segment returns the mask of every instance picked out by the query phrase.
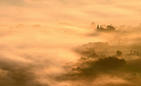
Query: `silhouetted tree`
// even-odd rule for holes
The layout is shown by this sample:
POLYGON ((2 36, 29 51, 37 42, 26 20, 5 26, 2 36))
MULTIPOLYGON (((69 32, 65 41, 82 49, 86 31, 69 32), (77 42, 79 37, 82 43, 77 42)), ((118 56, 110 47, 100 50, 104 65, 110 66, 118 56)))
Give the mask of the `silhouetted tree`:
POLYGON ((118 50, 117 50, 116 54, 117 56, 121 56, 122 54, 122 52, 118 50))

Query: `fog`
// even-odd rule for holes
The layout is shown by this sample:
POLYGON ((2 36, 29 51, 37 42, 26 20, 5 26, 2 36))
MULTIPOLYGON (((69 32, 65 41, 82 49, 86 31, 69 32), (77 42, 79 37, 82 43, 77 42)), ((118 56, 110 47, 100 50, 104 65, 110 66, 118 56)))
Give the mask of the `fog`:
POLYGON ((83 31, 81 32, 73 30, 57 29, 49 29, 49 27, 43 26, 37 27, 33 25, 12 25, 14 26, 9 26, 1 27, 1 36, 0 47, 1 49, 0 54, 1 70, 5 72, 7 70, 8 74, 3 77, 6 78, 5 82, 1 83, 2 85, 9 86, 17 86, 21 85, 22 82, 24 86, 28 86, 33 84, 34 86, 34 82, 32 84, 32 80, 46 85, 48 86, 48 84, 52 86, 56 83, 57 84, 56 80, 52 79, 54 77, 59 74, 66 72, 64 68, 63 69, 64 65, 65 65, 69 63, 76 62, 79 57, 79 55, 73 51, 73 48, 78 45, 89 42, 90 40, 97 41, 92 38, 93 37, 88 37, 83 34, 85 34, 83 31), (18 79, 12 77, 13 76, 18 76, 15 72, 18 72, 19 75, 19 79, 22 79, 27 76, 27 81, 21 80, 22 81, 20 84, 18 79), (25 72, 32 72, 34 73, 29 74, 25 72), (7 78, 8 77, 12 80, 8 80, 7 78), (12 76, 10 77, 9 72, 12 76), (10 83, 5 83, 8 82, 10 83))
POLYGON ((0 0, 0 42, 0 85, 5 86, 140 86, 141 74, 140 66, 141 58, 141 48, 140 43, 141 35, 141 25, 140 23, 141 19, 140 14, 141 14, 140 10, 141 0, 130 0, 126 1, 120 0, 117 1, 113 0, 79 0, 75 1, 69 0, 0 0), (109 24, 110 29, 106 29, 109 24))
MULTIPOLYGON (((89 74, 84 72, 84 77, 78 76, 76 75, 75 81, 69 79, 69 75, 74 72, 70 69, 75 65, 81 62, 80 57, 87 57, 91 51, 89 51, 85 55, 85 46, 96 50, 103 49, 103 54, 107 48, 112 50, 107 52, 111 53, 106 56, 112 56, 115 52, 114 48, 118 50, 120 49, 124 54, 122 58, 129 62, 133 60, 140 59, 140 56, 132 56, 128 57, 125 48, 129 49, 135 47, 134 49, 141 48, 136 48, 140 43, 140 30, 140 25, 136 26, 128 26, 124 27, 118 26, 117 27, 116 31, 112 32, 97 32, 96 30, 96 26, 92 26, 95 28, 91 28, 91 26, 87 28, 78 28, 81 30, 73 29, 67 29, 63 28, 53 29, 49 29, 49 27, 40 25, 14 25, 10 26, 1 27, 1 39, 0 44, 1 52, 0 50, 1 75, 1 79, 0 84, 6 86, 17 86, 21 85, 26 86, 55 86, 53 85, 62 86, 81 86, 81 82, 83 81, 82 86, 85 86, 86 84, 98 86, 104 86, 108 85, 115 86, 121 85, 126 86, 134 84, 128 80, 128 77, 133 79, 136 83, 136 78, 140 79, 140 75, 136 75, 137 77, 133 78, 132 69, 139 74, 141 73, 136 70, 135 71, 134 67, 140 68, 135 64, 131 63, 127 65, 125 68, 127 70, 119 69, 113 69, 109 66, 106 67, 107 62, 105 62, 104 70, 112 71, 115 70, 119 71, 119 73, 112 72, 111 74, 107 73, 102 73, 103 69, 99 68, 103 65, 98 63, 96 67, 98 66, 97 73, 91 74, 93 76, 92 80, 89 80, 89 74), (105 48, 104 45, 97 45, 97 47, 93 47, 96 45, 93 43, 99 43, 97 42, 108 43, 109 46, 105 48), (128 71, 130 72, 124 75, 124 71, 128 71), (60 79, 64 77, 64 78, 68 78, 67 80, 60 79), (120 77, 120 74, 123 74, 123 76, 124 77, 120 77), (128 69, 128 66, 130 67, 131 64, 131 69, 128 69)), ((97 57, 94 58, 99 58, 99 56, 97 57)), ((138 81, 137 83, 141 84, 138 81)), ((83 69, 86 70, 88 69, 83 69)))

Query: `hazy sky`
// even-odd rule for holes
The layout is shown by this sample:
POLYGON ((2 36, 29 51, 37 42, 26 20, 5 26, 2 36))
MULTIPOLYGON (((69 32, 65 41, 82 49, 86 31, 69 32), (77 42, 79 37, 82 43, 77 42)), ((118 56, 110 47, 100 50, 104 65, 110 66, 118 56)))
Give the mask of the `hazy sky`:
MULTIPOLYGON (((122 25, 132 25, 140 23, 141 19, 141 0, 0 0, 0 59, 0 86, 9 86, 6 78, 4 83, 2 77, 1 79, 1 75, 3 75, 3 67, 7 68, 6 70, 11 74, 10 79, 8 77, 8 81, 10 81, 11 77, 16 76, 17 71, 22 75, 21 72, 24 69, 25 70, 24 66, 32 67, 27 71, 33 71, 37 77, 33 77, 32 76, 33 80, 38 80, 42 83, 46 83, 47 84, 42 86, 66 86, 66 85, 60 85, 60 80, 58 83, 52 79, 53 75, 57 75, 57 74, 66 72, 64 65, 69 62, 73 62, 77 61, 80 56, 73 50, 77 45, 77 47, 83 44, 87 44, 89 42, 109 42, 113 43, 123 39, 123 42, 127 44, 128 40, 134 42, 135 41, 140 42, 140 26, 133 28, 132 27, 128 28, 125 27, 125 30, 128 32, 124 34, 124 28, 122 28, 121 32, 113 33, 109 34, 105 33, 99 33, 95 32, 93 28, 90 30, 90 25, 93 21, 97 24, 114 24, 115 26, 122 25), (1 83, 7 84, 8 85, 1 85, 1 83), (18 71, 15 67, 19 68, 18 71), (15 70, 12 73, 11 70, 15 70)), ((111 80, 111 76, 107 76, 106 79, 102 75, 102 80, 106 80, 108 79, 112 82, 117 82, 111 80)), ((115 77, 115 80, 123 82, 124 81, 119 79, 115 77)), ((101 77, 95 80, 97 81, 101 81, 101 77)), ((17 81, 16 77, 12 79, 17 81)), ((20 80, 24 83, 26 81, 20 80)), ((26 76, 31 74, 25 74, 26 76)), ((10 86, 16 86, 15 84, 10 86)), ((30 84, 26 86, 31 86, 30 84)), ((67 85, 67 86, 71 86, 72 85, 67 85)))
POLYGON ((0 23, 3 24, 7 23, 10 24, 17 23, 32 24, 36 23, 43 24, 56 25, 54 24, 61 25, 65 25, 63 24, 78 26, 86 25, 92 22, 93 21, 97 23, 101 23, 103 24, 108 23, 117 24, 125 24, 140 23, 141 19, 140 14, 141 16, 141 1, 139 0, 74 0, 76 1, 68 0, 0 0, 0 11, 1 9, 0 15, 0 19, 1 19, 0 23))

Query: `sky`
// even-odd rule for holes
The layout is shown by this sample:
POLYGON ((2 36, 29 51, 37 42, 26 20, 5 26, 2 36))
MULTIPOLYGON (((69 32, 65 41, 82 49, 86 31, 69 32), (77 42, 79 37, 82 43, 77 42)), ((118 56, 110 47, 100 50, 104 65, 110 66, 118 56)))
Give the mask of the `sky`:
POLYGON ((0 0, 0 11, 1 9, 0 16, 1 20, 0 24, 13 24, 17 23, 30 24, 35 24, 33 23, 40 24, 46 24, 60 26, 66 25, 81 26, 85 26, 91 23, 92 22, 94 22, 102 24, 117 24, 115 23, 122 24, 133 24, 133 22, 136 23, 140 23, 141 17, 140 18, 141 13, 140 11, 141 9, 140 4, 141 6, 141 1, 139 0, 114 0, 78 0, 74 1, 70 0, 0 0))

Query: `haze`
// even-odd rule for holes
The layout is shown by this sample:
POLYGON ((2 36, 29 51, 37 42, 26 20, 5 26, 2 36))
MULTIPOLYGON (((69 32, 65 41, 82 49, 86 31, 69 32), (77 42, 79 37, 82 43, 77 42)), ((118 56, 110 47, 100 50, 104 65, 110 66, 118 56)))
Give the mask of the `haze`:
MULTIPOLYGON (((133 48, 139 52, 141 47, 139 46, 141 42, 140 30, 141 26, 140 24, 141 18, 141 0, 78 0, 17 0, 0 0, 0 49, 0 85, 5 86, 87 86, 85 85, 94 86, 122 86, 140 86, 141 84, 138 80, 141 80, 140 70, 135 70, 136 75, 137 76, 133 77, 133 71, 129 71, 127 66, 130 66, 130 62, 141 59, 140 56, 127 56, 125 48, 129 49, 129 51, 133 48), (85 54, 85 47, 95 48, 95 43, 109 43, 110 49, 114 51, 109 51, 111 56, 116 51, 112 48, 119 50, 120 48, 123 53, 123 58, 128 65, 126 65, 125 70, 119 69, 120 72, 117 74, 113 73, 109 74, 102 73, 102 74, 97 73, 91 74, 99 76, 93 78, 92 81, 89 81, 90 78, 84 72, 85 78, 78 77, 73 80, 67 77, 74 72, 68 69, 72 69, 74 65, 80 67, 76 64, 81 63, 81 57, 86 57, 91 53, 89 50, 85 54), (116 32, 97 32, 96 27, 98 25, 111 25, 116 28, 116 32), (121 73, 125 77, 119 77, 121 73), (122 73, 126 71, 130 73, 122 73), (65 77, 68 79, 61 79, 65 77)), ((136 63, 133 67, 139 68, 136 63)), ((97 49, 103 50, 104 46, 97 49)), ((98 57, 98 61, 101 61, 101 57, 98 57)), ((98 70, 99 73, 104 70, 98 70)), ((109 67, 110 73, 112 68, 109 67)), ((119 56, 117 60, 122 58, 119 56)), ((106 57, 109 58, 109 56, 106 57)))

